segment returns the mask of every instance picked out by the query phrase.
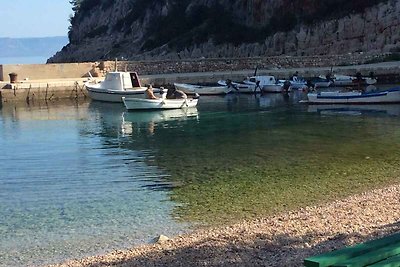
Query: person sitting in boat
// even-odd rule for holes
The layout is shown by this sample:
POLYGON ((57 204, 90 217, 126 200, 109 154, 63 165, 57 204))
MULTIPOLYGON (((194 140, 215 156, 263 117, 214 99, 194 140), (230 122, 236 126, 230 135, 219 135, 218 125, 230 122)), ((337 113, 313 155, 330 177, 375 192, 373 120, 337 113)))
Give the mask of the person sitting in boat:
POLYGON ((290 91, 291 87, 290 89, 291 84, 290 81, 286 80, 283 85, 283 89, 282 93, 286 94, 290 91))
POLYGON ((168 99, 186 99, 187 97, 187 96, 183 91, 179 90, 177 90, 174 86, 173 88, 168 90, 166 97, 168 99))
POLYGON ((147 99, 158 99, 154 94, 152 85, 148 85, 146 90, 145 93, 147 99))

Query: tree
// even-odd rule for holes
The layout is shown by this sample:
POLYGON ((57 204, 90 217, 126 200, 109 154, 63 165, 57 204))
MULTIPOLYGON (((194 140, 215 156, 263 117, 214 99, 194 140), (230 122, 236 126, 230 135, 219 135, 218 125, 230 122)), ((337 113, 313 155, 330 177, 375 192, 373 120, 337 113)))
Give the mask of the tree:
POLYGON ((72 0, 70 1, 69 1, 72 6, 72 10, 76 13, 79 9, 81 5, 81 3, 85 0, 72 0))

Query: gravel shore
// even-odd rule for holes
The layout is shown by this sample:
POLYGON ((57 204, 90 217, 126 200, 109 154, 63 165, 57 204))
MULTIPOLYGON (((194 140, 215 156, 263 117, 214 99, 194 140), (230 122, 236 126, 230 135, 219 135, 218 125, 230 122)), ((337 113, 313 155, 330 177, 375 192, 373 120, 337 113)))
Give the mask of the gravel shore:
POLYGON ((232 225, 200 230, 152 245, 144 245, 125 251, 115 251, 107 255, 97 256, 76 260, 53 266, 88 266, 92 267, 113 266, 302 266, 303 259, 309 256, 387 235, 391 233, 400 231, 400 184, 352 196, 345 199, 319 206, 310 207, 265 218, 249 221, 243 221, 232 225))

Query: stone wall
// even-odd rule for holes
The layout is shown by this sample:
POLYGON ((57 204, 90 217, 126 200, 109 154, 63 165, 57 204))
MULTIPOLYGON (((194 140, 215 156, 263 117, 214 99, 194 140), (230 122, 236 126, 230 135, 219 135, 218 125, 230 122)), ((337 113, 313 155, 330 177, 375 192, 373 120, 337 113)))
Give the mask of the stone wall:
POLYGON ((8 74, 13 72, 18 75, 18 80, 29 80, 52 79, 57 79, 78 78, 87 76, 89 71, 93 70, 94 64, 92 63, 67 63, 65 64, 28 64, 0 65, 0 81, 9 81, 9 76, 8 74))
MULTIPOLYGON (((386 54, 373 54, 355 53, 355 54, 316 56, 299 56, 295 57, 287 56, 265 57, 241 58, 231 58, 174 60, 128 61, 117 61, 117 69, 120 71, 135 71, 141 75, 160 74, 181 73, 204 72, 234 71, 262 69, 268 69, 273 70, 297 68, 348 66, 364 64, 372 60, 377 60, 386 56, 386 54)), ((106 72, 115 70, 115 61, 107 61, 97 65, 100 72, 104 75, 106 72)))
MULTIPOLYGON (((377 54, 355 53, 354 54, 317 56, 285 56, 267 57, 233 58, 199 59, 169 60, 126 61, 117 61, 117 70, 122 71, 135 71, 142 75, 211 72, 222 72, 245 71, 254 72, 255 68, 272 71, 277 71, 285 69, 306 68, 315 68, 319 67, 328 68, 342 66, 355 66, 376 60, 378 61, 390 54, 377 54)), ((115 61, 104 61, 106 62, 84 63, 41 64, 23 65, 0 65, 0 81, 9 82, 9 73, 14 72, 18 74, 18 81, 62 79, 75 79, 83 77, 88 77, 88 71, 95 77, 104 76, 106 72, 115 71, 115 61)))

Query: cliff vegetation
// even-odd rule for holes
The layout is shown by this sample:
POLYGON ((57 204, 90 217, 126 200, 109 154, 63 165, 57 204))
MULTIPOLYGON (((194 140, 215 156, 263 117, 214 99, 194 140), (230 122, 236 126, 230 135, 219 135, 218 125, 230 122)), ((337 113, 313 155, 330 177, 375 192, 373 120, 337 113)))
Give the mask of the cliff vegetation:
POLYGON ((51 60, 56 61, 72 61, 110 59, 117 57, 141 59, 146 58, 213 57, 280 55, 299 55, 332 54, 352 52, 378 52, 396 50, 400 48, 399 27, 400 0, 274 0, 118 0, 72 0, 73 12, 69 34, 69 44, 51 60))

